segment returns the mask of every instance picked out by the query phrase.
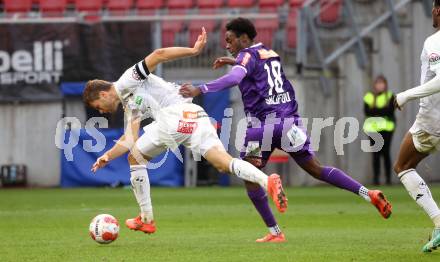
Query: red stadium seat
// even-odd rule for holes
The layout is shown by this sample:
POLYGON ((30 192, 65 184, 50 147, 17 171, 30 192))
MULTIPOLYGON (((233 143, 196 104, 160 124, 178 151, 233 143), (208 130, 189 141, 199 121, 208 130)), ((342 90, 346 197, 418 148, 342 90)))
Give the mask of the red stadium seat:
POLYGON ((122 13, 127 12, 131 8, 133 4, 133 0, 109 0, 107 4, 107 8, 112 12, 122 13))
POLYGON ((22 13, 29 12, 31 9, 32 5, 32 1, 30 0, 5 0, 4 3, 4 11, 8 13, 8 12, 17 13, 22 13))
POLYGON ((226 26, 229 21, 230 20, 224 20, 221 22, 220 31, 220 41, 222 48, 225 48, 226 46, 225 36, 226 30, 226 26))
POLYGON ((271 48, 272 46, 274 37, 277 30, 279 26, 279 20, 277 19, 260 19, 255 21, 255 27, 258 28, 258 33, 257 38, 256 40, 263 43, 266 47, 271 48))
POLYGON ((67 4, 67 0, 40 0, 39 3, 40 10, 43 14, 45 13, 59 15, 63 15, 61 14, 65 11, 67 4))
POLYGON ((259 0, 259 7, 262 8, 275 8, 281 6, 286 1, 282 0, 259 0))
POLYGON ((286 30, 287 47, 293 49, 295 49, 297 46, 297 10, 295 10, 290 12, 287 23, 286 30))
POLYGON ((262 13, 276 13, 278 12, 277 7, 273 6, 266 6, 264 7, 260 7, 260 8, 259 12, 262 13))
POLYGON ((68 9, 70 7, 72 7, 72 9, 75 5, 75 0, 67 0, 68 9))
POLYGON ((158 9, 162 7, 164 3, 164 1, 162 0, 137 0, 136 3, 136 8, 141 9, 158 9))
POLYGON ((203 9, 210 9, 221 8, 223 5, 224 1, 222 0, 197 0, 197 2, 196 4, 198 8, 203 9))
POLYGON ((101 0, 76 0, 75 5, 77 10, 80 11, 84 11, 97 12, 101 10, 103 6, 103 1, 101 0))
POLYGON ((306 0, 290 0, 289 2, 289 6, 292 7, 302 7, 305 1, 306 0))
POLYGON ((320 0, 320 11, 319 20, 321 23, 328 24, 332 24, 336 23, 340 21, 343 1, 341 0, 320 0))
MULTIPOLYGON (((193 6, 193 0, 168 0, 167 5, 168 8, 171 9, 185 9, 192 8, 193 6)), ((151 0, 153 1, 155 0, 151 0)))
MULTIPOLYGON (((205 27, 206 33, 207 31, 208 37, 215 30, 218 25, 218 21, 212 20, 213 19, 209 20, 194 20, 190 22, 188 27, 189 31, 189 44, 191 44, 195 42, 197 38, 201 31, 201 27, 205 27)), ((217 12, 213 9, 200 9, 199 14, 203 14, 206 15, 210 14, 214 14, 217 12)))
POLYGON ((162 8, 164 4, 164 0, 137 0, 135 6, 137 10, 138 14, 147 15, 154 15, 158 9, 162 8))
POLYGON ((84 18, 86 21, 92 22, 96 22, 100 20, 100 13, 99 13, 103 7, 103 0, 76 0, 75 5, 76 10, 79 12, 86 12, 86 14, 84 18))
MULTIPOLYGON (((174 45, 175 39, 176 34, 180 32, 184 27, 184 22, 175 20, 173 21, 164 21, 162 24, 162 46, 165 47, 169 47, 174 45)), ((186 9, 170 9, 169 12, 170 15, 181 15, 186 14, 186 9)))
POLYGON ((227 0, 227 5, 228 7, 237 8, 249 8, 253 6, 255 1, 253 0, 227 0))

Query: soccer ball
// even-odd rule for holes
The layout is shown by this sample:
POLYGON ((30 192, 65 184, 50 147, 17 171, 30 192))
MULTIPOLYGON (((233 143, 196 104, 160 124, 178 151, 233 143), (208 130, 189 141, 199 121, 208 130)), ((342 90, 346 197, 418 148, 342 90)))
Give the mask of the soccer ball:
POLYGON ((117 239, 119 231, 119 224, 116 218, 111 215, 107 214, 100 214, 95 217, 91 222, 89 228, 89 233, 92 239, 101 244, 108 244, 112 242, 117 239))

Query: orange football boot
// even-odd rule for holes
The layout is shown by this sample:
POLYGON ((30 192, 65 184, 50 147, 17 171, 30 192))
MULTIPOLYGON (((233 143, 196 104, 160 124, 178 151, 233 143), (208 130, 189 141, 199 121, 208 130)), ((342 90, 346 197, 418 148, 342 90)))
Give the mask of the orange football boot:
POLYGON ((277 208, 280 213, 284 213, 287 209, 288 204, 288 200, 282 186, 282 183, 279 175, 277 174, 273 174, 268 177, 268 192, 277 208))
POLYGON ((287 241, 283 233, 281 233, 278 235, 273 235, 269 233, 264 237, 256 240, 257 243, 263 243, 267 242, 278 243, 285 242, 287 241))
POLYGON ((382 216, 386 219, 390 217, 392 213, 392 207, 391 203, 387 200, 383 193, 379 190, 369 190, 368 194, 371 200, 371 202, 378 210, 382 216))
POLYGON ((132 230, 139 231, 141 231, 145 233, 150 234, 154 233, 156 230, 155 222, 153 221, 149 222, 151 223, 143 223, 140 215, 135 218, 131 219, 127 219, 125 223, 128 228, 132 230))

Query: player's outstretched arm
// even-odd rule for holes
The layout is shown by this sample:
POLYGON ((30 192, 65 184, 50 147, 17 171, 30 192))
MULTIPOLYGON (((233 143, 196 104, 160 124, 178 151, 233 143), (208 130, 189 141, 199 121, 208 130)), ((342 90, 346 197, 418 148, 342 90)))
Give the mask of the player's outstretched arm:
POLYGON ((157 49, 150 54, 145 58, 145 62, 147 66, 150 71, 154 71, 158 64, 174 60, 181 58, 195 56, 200 54, 206 44, 207 40, 207 35, 204 26, 202 29, 202 33, 199 35, 197 40, 192 48, 186 47, 173 47, 163 48, 157 49))
POLYGON ((190 84, 183 84, 179 91, 180 94, 184 97, 194 97, 202 93, 215 92, 228 88, 238 85, 243 79, 246 75, 246 71, 240 67, 233 67, 231 71, 225 75, 217 79, 202 85, 195 87, 190 84))
POLYGON ((111 149, 106 152, 100 157, 99 157, 93 165, 91 171, 95 172, 99 169, 104 167, 111 161, 121 156, 126 153, 131 149, 138 138, 139 130, 140 126, 140 122, 139 118, 129 122, 125 131, 124 135, 119 138, 111 149))
POLYGON ((440 74, 437 74, 434 78, 424 84, 397 94, 395 102, 396 102, 396 106, 400 109, 408 102, 415 99, 420 98, 421 98, 432 95, 436 93, 440 92, 440 74))

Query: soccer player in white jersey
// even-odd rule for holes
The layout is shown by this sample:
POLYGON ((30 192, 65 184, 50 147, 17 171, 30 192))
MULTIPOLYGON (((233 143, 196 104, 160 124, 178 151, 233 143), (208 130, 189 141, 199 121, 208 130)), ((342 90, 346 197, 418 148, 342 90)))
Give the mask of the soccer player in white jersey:
MULTIPOLYGON (((395 104, 400 109, 409 101, 420 97, 420 108, 414 123, 404 138, 401 145, 399 155, 394 167, 395 171, 412 198, 421 206, 434 223, 434 229, 432 233, 430 241, 424 245, 422 250, 425 252, 430 252, 440 246, 440 210, 434 200, 426 183, 419 175, 415 169, 421 160, 440 149, 440 94, 438 93, 440 90, 440 30, 426 39, 421 56, 421 85, 397 94, 395 104)), ((434 0, 432 12, 433 26, 438 30, 440 25, 440 0, 434 0)))
POLYGON ((225 150, 205 111, 199 106, 191 103, 191 99, 183 98, 179 93, 180 86, 170 83, 151 73, 158 64, 180 58, 198 55, 206 44, 207 38, 206 33, 204 28, 193 48, 175 47, 157 49, 140 62, 126 70, 120 78, 114 83, 101 80, 92 80, 87 82, 83 97, 84 102, 89 106, 98 110, 102 113, 115 112, 121 102, 125 112, 126 127, 123 135, 112 148, 97 159, 92 168, 93 172, 103 167, 110 161, 129 151, 128 161, 130 165, 131 182, 135 197, 140 207, 140 215, 135 218, 126 220, 126 224, 128 228, 154 234, 156 229, 153 216, 149 182, 146 165, 148 161, 169 148, 174 149, 181 144, 200 154, 221 172, 233 174, 244 180, 260 184, 269 194, 280 212, 284 212, 287 207, 287 200, 282 187, 280 177, 276 174, 268 176, 249 163, 239 159, 231 157, 225 150), (141 119, 146 116, 153 118, 154 122, 144 127, 144 134, 138 138, 141 119))

